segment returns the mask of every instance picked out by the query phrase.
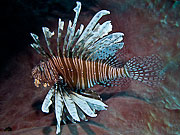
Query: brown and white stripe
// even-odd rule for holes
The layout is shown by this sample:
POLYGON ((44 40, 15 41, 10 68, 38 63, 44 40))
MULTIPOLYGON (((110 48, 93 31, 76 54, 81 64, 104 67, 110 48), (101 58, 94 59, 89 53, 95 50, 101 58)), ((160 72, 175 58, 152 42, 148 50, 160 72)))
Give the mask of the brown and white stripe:
MULTIPOLYGON (((79 58, 68 58, 64 57, 62 58, 58 56, 57 57, 53 57, 45 62, 41 62, 39 67, 40 71, 40 77, 38 76, 39 79, 46 83, 54 83, 58 80, 59 76, 63 77, 66 83, 71 87, 77 89, 84 89, 92 87, 99 82, 105 83, 106 81, 122 77, 128 77, 128 73, 126 69, 123 67, 124 68, 119 68, 113 67, 107 64, 108 63, 104 63, 100 60, 96 61, 91 61, 83 60, 79 58)), ((33 70, 34 77, 37 77, 37 76, 33 70)))

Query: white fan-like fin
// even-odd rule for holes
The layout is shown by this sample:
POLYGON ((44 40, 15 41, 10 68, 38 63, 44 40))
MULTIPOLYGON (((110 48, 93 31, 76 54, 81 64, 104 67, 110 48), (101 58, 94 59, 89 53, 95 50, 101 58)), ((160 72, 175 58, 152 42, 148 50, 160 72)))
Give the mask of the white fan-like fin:
POLYGON ((96 23, 99 21, 101 17, 105 15, 110 14, 110 12, 106 10, 102 10, 98 12, 92 19, 83 32, 79 38, 75 45, 72 49, 72 51, 73 53, 76 49, 81 50, 83 47, 84 49, 84 43, 86 43, 86 39, 87 41, 89 37, 90 38, 93 34, 93 29, 95 29, 95 27, 100 26, 96 23))
POLYGON ((82 34, 77 42, 77 44, 89 34, 89 31, 90 33, 95 26, 102 16, 110 14, 110 12, 106 10, 102 10, 98 12, 92 19, 87 26, 82 34))
POLYGON ((89 106, 88 103, 80 98, 79 98, 75 95, 71 94, 71 97, 75 103, 80 107, 78 108, 82 108, 80 109, 85 112, 88 116, 92 117, 96 117, 98 115, 94 113, 89 106))
POLYGON ((57 121, 57 125, 56 134, 60 133, 60 129, 61 131, 60 126, 60 125, 62 118, 61 119, 62 116, 64 104, 63 105, 63 100, 59 92, 56 91, 55 98, 55 112, 57 121))
POLYGON ((108 21, 104 22, 101 26, 100 24, 97 29, 96 27, 94 32, 93 30, 92 36, 84 43, 84 48, 88 47, 90 43, 97 41, 100 37, 101 38, 106 35, 111 31, 112 31, 112 26, 110 21, 108 21))
POLYGON ((49 108, 52 103, 51 98, 53 96, 54 92, 54 88, 52 87, 49 91, 44 100, 42 105, 41 110, 45 113, 49 113, 49 108))
POLYGON ((109 107, 100 100, 95 99, 83 96, 74 92, 71 92, 79 98, 81 98, 81 99, 86 101, 92 104, 101 105, 99 106, 109 107))
POLYGON ((103 47, 105 48, 100 48, 97 50, 91 53, 91 55, 89 55, 88 60, 89 58, 94 60, 99 59, 99 60, 103 59, 107 61, 107 59, 109 56, 113 56, 112 59, 115 55, 115 54, 118 50, 123 48, 124 44, 123 42, 119 42, 121 43, 117 43, 107 46, 103 47))
POLYGON ((64 92, 64 102, 69 113, 72 117, 73 119, 79 122, 80 120, 80 118, 79 118, 75 104, 71 98, 64 92))
POLYGON ((107 59, 107 57, 115 55, 115 53, 116 53, 118 49, 122 49, 124 45, 124 43, 120 41, 124 40, 123 39, 124 34, 120 32, 116 32, 118 33, 113 33, 109 35, 106 36, 98 41, 94 44, 89 47, 88 50, 89 54, 88 52, 87 55, 88 59, 107 59))
POLYGON ((96 27, 94 31, 92 31, 92 36, 84 43, 84 47, 83 48, 82 47, 83 51, 81 56, 83 57, 84 52, 86 54, 87 49, 89 52, 89 48, 88 47, 92 45, 101 38, 108 34, 108 33, 112 31, 112 28, 111 21, 107 21, 105 22, 101 25, 100 24, 97 28, 96 27))
POLYGON ((99 47, 111 45, 122 41, 123 39, 124 34, 120 32, 115 32, 117 33, 113 33, 106 36, 99 40, 94 44, 93 44, 87 49, 94 49, 92 48, 96 49, 101 48, 99 47))

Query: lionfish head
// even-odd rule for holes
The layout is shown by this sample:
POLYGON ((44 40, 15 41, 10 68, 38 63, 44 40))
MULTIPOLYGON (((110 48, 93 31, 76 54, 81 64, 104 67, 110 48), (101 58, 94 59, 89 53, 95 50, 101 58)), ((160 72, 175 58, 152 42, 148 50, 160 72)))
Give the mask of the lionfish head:
POLYGON ((32 76, 34 79, 34 83, 36 87, 39 87, 41 83, 42 84, 44 88, 45 87, 49 86, 49 83, 43 81, 41 74, 40 66, 35 66, 32 70, 32 76))

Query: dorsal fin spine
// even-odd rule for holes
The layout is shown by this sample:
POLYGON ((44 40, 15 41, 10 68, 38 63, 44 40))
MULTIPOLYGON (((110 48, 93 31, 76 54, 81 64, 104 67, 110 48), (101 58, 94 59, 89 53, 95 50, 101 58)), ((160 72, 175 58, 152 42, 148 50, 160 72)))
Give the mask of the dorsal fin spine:
POLYGON ((57 54, 58 56, 62 56, 62 53, 60 49, 62 33, 64 26, 64 21, 60 21, 62 20, 59 18, 58 27, 58 31, 57 44, 57 54))
POLYGON ((50 32, 49 28, 45 27, 42 27, 42 28, 44 35, 47 47, 51 55, 51 56, 55 56, 54 55, 50 47, 51 44, 49 40, 54 34, 54 32, 50 32))
POLYGON ((80 14, 81 7, 81 3, 80 2, 76 2, 77 5, 74 9, 75 14, 76 12, 75 17, 73 22, 73 26, 72 23, 69 29, 70 29, 70 34, 68 40, 67 46, 66 47, 67 57, 69 57, 69 53, 70 51, 69 50, 72 43, 72 42, 74 35, 77 22, 79 14, 80 14))
POLYGON ((72 52, 73 48, 73 45, 74 43, 79 37, 82 33, 83 32, 84 26, 85 25, 81 24, 79 29, 76 31, 75 36, 74 36, 72 41, 70 45, 69 46, 70 50, 69 48, 70 51, 71 49, 72 54, 73 59, 76 55, 74 52, 73 50, 72 52))
POLYGON ((67 52, 66 53, 67 48, 66 50, 68 42, 69 41, 67 41, 69 36, 71 32, 71 29, 72 23, 70 19, 68 25, 66 35, 64 39, 63 51, 63 55, 66 56, 67 52))

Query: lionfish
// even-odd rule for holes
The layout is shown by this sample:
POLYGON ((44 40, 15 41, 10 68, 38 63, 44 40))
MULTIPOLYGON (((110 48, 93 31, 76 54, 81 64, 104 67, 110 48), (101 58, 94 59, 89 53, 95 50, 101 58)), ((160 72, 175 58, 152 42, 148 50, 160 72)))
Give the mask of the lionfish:
POLYGON ((69 21, 65 37, 62 39, 62 34, 64 26, 64 22, 60 18, 58 23, 57 44, 57 50, 56 54, 52 50, 50 40, 55 33, 50 31, 48 27, 42 27, 47 45, 47 51, 40 45, 40 41, 37 35, 31 33, 31 35, 36 42, 30 45, 45 59, 32 69, 32 74, 35 86, 38 87, 41 83, 44 87, 51 86, 51 88, 47 94, 42 105, 42 111, 49 114, 49 106, 54 106, 55 115, 57 120, 56 134, 59 134, 61 129, 60 126, 62 120, 65 125, 69 121, 73 123, 80 122, 80 120, 87 120, 86 116, 97 117, 97 111, 106 110, 108 106, 102 102, 102 100, 97 93, 88 89, 97 84, 108 84, 111 86, 118 85, 123 78, 128 78, 137 80, 151 86, 158 83, 161 77, 159 77, 161 66, 160 58, 155 55, 142 57, 133 57, 122 66, 122 63, 117 59, 116 54, 118 50, 123 48, 124 44, 122 41, 124 34, 120 32, 109 34, 108 33, 112 31, 111 21, 107 21, 101 24, 98 22, 102 16, 110 14, 110 12, 106 10, 101 10, 94 16, 85 29, 84 30, 84 25, 81 24, 79 29, 75 32, 77 22, 81 7, 81 2, 76 2, 77 6, 74 8, 75 16, 73 23, 69 21))

